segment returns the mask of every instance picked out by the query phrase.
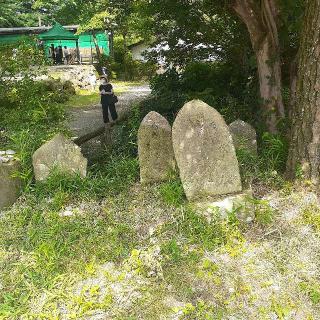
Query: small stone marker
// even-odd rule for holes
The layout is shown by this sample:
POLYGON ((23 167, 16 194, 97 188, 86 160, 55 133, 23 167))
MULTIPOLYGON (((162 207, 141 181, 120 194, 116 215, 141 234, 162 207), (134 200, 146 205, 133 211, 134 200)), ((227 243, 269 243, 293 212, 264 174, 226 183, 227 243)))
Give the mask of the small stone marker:
POLYGON ((254 155, 257 155, 257 147, 256 132, 254 128, 248 123, 241 120, 236 120, 229 125, 229 129, 231 133, 233 140, 234 145, 236 149, 242 149, 246 150, 254 155))
POLYGON ((20 178, 13 176, 18 172, 20 168, 20 162, 14 158, 15 152, 11 150, 6 151, 1 151, 0 154, 0 209, 5 208, 11 205, 16 201, 19 196, 21 190, 22 182, 20 178))
POLYGON ((57 135, 40 147, 33 155, 33 164, 36 181, 42 181, 46 179, 49 175, 51 170, 56 167, 60 170, 69 173, 79 173, 82 177, 86 177, 87 167, 87 159, 83 156, 79 147, 74 143, 70 140, 65 137, 61 134, 57 134, 57 135))
POLYGON ((174 155, 172 145, 171 126, 165 118, 156 112, 152 111, 146 115, 141 124, 138 133, 138 148, 140 168, 140 179, 142 183, 150 183, 154 182, 165 181, 168 177, 169 172, 174 169, 175 165, 174 155))
POLYGON ((173 125, 173 147, 182 182, 186 195, 189 200, 193 200, 216 196, 236 193, 242 190, 241 182, 238 163, 230 132, 222 116, 216 110, 200 100, 194 100, 185 104, 179 112, 173 125))

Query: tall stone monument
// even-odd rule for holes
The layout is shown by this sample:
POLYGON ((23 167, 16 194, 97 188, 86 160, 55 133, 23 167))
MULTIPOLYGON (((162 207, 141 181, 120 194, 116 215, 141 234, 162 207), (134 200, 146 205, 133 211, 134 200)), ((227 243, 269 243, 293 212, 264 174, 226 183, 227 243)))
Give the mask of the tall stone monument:
POLYGON ((14 152, 10 150, 6 151, 0 151, 0 209, 8 207, 14 203, 17 199, 20 193, 22 185, 22 181, 17 175, 20 169, 20 162, 14 158, 14 152))
POLYGON ((175 165, 174 155, 172 145, 171 126, 165 118, 156 112, 152 111, 147 114, 141 123, 138 133, 138 149, 140 169, 140 179, 142 183, 149 183, 163 181, 167 179, 170 172, 174 169, 175 165))
POLYGON ((200 100, 194 100, 185 104, 178 114, 173 125, 172 135, 174 152, 178 167, 180 172, 180 176, 186 195, 189 200, 194 200, 211 197, 236 193, 242 191, 242 187, 241 182, 238 163, 230 132, 222 116, 216 110, 200 100))

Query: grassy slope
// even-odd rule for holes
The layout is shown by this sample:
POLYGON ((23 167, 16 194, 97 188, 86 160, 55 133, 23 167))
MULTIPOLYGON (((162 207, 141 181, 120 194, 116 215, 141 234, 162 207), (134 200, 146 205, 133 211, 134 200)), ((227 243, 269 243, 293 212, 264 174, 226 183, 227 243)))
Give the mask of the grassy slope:
POLYGON ((181 185, 174 177, 170 182, 153 186, 141 186, 138 182, 138 166, 136 156, 136 133, 139 117, 133 113, 131 120, 120 129, 113 153, 107 150, 95 155, 87 178, 67 177, 56 171, 46 183, 31 185, 17 204, 7 211, 0 220, 0 319, 95 319, 99 318, 116 319, 226 319, 231 316, 237 319, 318 319, 320 312, 319 254, 320 250, 320 209, 315 195, 304 191, 283 190, 270 196, 268 201, 249 201, 233 212, 224 220, 219 219, 215 210, 208 210, 205 217, 185 202, 181 185), (239 213, 254 215, 257 220, 249 225, 241 223, 237 217, 239 213))

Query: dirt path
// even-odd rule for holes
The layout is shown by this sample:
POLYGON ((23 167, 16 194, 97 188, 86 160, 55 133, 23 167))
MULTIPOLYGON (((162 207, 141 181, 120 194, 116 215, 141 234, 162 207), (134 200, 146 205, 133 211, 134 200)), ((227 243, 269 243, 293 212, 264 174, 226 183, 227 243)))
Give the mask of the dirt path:
MULTIPOLYGON (((97 103, 98 104, 82 108, 76 107, 71 109, 69 112, 68 122, 67 125, 71 132, 73 137, 80 137, 86 135, 104 125, 103 124, 101 106, 97 100, 97 103)), ((133 104, 142 100, 150 94, 150 89, 148 85, 142 85, 130 87, 128 91, 119 95, 118 97, 119 101, 117 104, 117 110, 120 120, 124 114, 128 111, 133 104)), ((115 91, 117 90, 117 85, 114 85, 115 91)))

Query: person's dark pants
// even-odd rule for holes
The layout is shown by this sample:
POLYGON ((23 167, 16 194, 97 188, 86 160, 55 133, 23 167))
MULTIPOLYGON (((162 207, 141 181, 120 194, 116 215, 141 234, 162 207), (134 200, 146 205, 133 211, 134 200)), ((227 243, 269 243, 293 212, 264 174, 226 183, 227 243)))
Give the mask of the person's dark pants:
POLYGON ((115 104, 102 104, 103 116, 104 123, 108 123, 109 121, 108 111, 109 109, 112 118, 114 122, 118 117, 115 106, 115 104))

